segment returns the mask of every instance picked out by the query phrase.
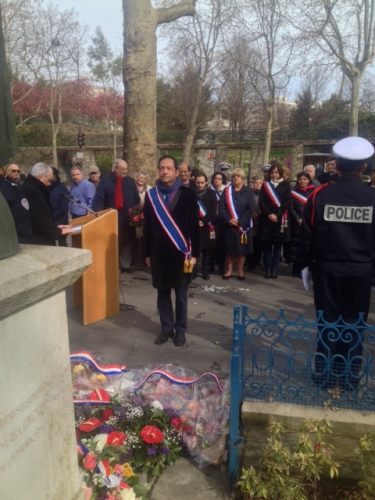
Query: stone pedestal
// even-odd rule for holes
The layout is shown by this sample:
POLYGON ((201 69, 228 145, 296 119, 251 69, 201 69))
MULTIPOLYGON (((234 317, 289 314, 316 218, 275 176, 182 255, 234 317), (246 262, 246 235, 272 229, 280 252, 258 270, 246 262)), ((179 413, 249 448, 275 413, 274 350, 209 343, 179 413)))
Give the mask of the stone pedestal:
POLYGON ((65 288, 75 282, 91 262, 90 251, 55 247, 21 245, 21 251, 13 257, 0 261, 0 376, 2 389, 0 411, 0 487, 1 497, 11 500, 70 500, 82 498, 77 461, 72 396, 65 294, 65 288))

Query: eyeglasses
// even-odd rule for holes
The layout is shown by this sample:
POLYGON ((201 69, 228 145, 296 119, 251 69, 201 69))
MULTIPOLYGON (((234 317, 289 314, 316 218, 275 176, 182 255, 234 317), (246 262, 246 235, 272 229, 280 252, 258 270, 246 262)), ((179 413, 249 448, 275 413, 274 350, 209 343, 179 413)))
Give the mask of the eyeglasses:
POLYGON ((232 177, 243 177, 239 174, 233 174, 232 177))
POLYGON ((11 173, 20 173, 20 170, 11 170, 11 173))

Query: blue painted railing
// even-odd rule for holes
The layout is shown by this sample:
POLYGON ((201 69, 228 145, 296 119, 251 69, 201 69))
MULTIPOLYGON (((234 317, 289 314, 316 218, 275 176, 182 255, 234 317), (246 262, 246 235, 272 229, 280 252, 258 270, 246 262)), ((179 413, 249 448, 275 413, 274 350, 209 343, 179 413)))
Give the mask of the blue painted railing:
POLYGON ((269 319, 263 311, 257 318, 249 317, 247 306, 234 307, 234 326, 233 349, 231 360, 229 463, 230 484, 234 484, 237 479, 238 469, 238 448, 242 441, 240 426, 240 408, 243 400, 252 400, 357 410, 375 411, 375 327, 364 323, 362 312, 355 324, 347 324, 340 318, 336 323, 326 323, 323 318, 323 313, 319 312, 317 320, 312 322, 307 321, 300 315, 294 320, 288 320, 283 309, 280 309, 278 317, 274 319, 269 319))

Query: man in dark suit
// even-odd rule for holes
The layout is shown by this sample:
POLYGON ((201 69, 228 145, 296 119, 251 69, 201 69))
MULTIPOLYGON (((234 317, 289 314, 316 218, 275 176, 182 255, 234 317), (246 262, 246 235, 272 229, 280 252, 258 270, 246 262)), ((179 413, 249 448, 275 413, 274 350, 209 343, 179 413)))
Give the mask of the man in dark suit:
POLYGON ((34 244, 55 246, 58 239, 63 235, 71 234, 71 227, 67 225, 59 225, 53 222, 52 208, 50 202, 50 193, 49 189, 53 176, 52 168, 44 163, 37 163, 32 168, 30 173, 26 179, 24 184, 21 188, 22 193, 27 200, 29 205, 29 210, 34 242, 34 244))
POLYGON ((128 169, 127 163, 121 159, 116 159, 113 164, 112 173, 104 176, 98 186, 93 202, 93 210, 97 212, 109 208, 117 209, 118 213, 119 261, 120 259, 120 269, 125 272, 130 273, 134 272, 131 266, 132 257, 131 251, 135 241, 135 228, 130 226, 129 221, 128 210, 133 207, 140 204, 140 199, 134 179, 127 175, 128 169))
POLYGON ((167 342, 169 337, 173 338, 175 346, 180 347, 186 343, 188 287, 192 274, 192 270, 200 253, 200 247, 198 207, 195 191, 183 186, 178 176, 178 164, 172 156, 164 156, 159 161, 158 168, 159 178, 157 186, 147 191, 144 208, 144 236, 146 264, 151 267, 153 287, 158 291, 157 305, 160 317, 162 331, 155 341, 157 345, 167 342), (171 297, 171 289, 175 289, 176 302, 175 321, 171 297))

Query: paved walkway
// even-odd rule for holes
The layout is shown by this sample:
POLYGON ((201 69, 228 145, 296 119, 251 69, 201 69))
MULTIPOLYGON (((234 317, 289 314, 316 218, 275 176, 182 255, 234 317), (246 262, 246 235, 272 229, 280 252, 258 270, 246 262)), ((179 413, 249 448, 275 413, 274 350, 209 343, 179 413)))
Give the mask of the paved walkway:
MULTIPOLYGON (((71 308, 71 292, 67 294, 69 331, 71 351, 87 350, 100 357, 104 363, 126 364, 129 369, 170 363, 194 370, 197 374, 212 370, 223 382, 229 375, 229 363, 232 346, 233 306, 247 304, 251 315, 257 316, 264 310, 269 316, 276 317, 279 308, 284 307, 287 317, 293 319, 300 313, 313 320, 315 316, 312 293, 304 291, 301 280, 291 277, 291 268, 282 263, 278 280, 264 280, 261 270, 246 274, 246 281, 240 282, 235 277, 225 282, 219 275, 212 275, 210 281, 204 281, 199 277, 190 284, 189 295, 187 343, 183 348, 176 348, 171 341, 160 346, 154 345, 154 339, 161 333, 156 305, 156 291, 151 287, 151 274, 141 269, 131 275, 123 273, 120 278, 120 302, 126 305, 124 309, 116 316, 85 327, 81 323, 81 310, 71 308)), ((151 496, 152 500, 229 499, 227 473, 224 466, 212 467, 199 471, 193 461, 181 459, 174 468, 169 468, 158 481, 151 496)), ((375 322, 375 305, 372 299, 370 321, 375 322)))

